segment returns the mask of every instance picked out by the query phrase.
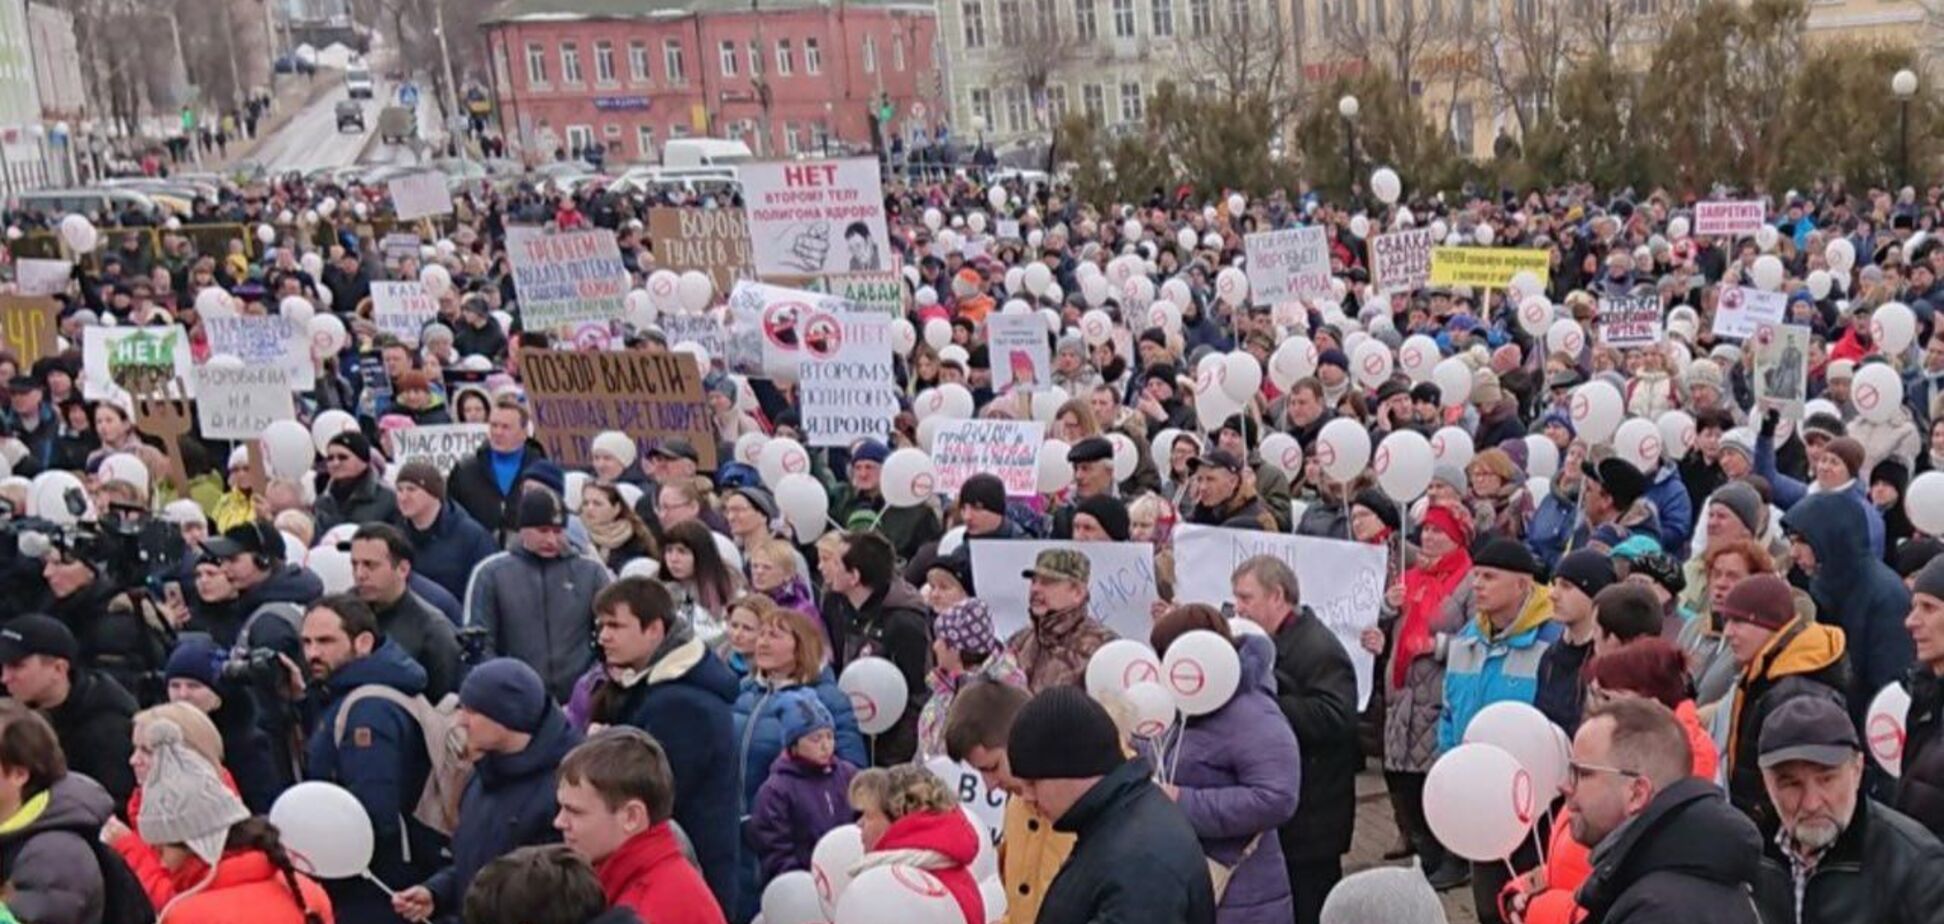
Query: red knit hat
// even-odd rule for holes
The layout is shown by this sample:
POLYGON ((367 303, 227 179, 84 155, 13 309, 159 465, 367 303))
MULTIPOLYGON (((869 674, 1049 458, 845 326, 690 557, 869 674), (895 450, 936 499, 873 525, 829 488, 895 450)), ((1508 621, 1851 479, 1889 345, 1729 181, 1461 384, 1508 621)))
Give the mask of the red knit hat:
POLYGON ((1789 584, 1784 579, 1772 574, 1757 574, 1746 578, 1735 585, 1715 611, 1723 620, 1747 622, 1766 629, 1779 630, 1797 617, 1789 584))

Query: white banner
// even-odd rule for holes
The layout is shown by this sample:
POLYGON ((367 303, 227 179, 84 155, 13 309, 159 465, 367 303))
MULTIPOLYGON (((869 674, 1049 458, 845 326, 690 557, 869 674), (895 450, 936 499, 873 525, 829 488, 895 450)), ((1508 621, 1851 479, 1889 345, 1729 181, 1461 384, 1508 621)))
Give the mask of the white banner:
POLYGON ((414 461, 427 461, 444 473, 450 473, 455 465, 474 454, 479 446, 486 442, 489 426, 482 424, 449 424, 414 427, 392 431, 390 436, 398 465, 414 461))
POLYGON ((1250 299, 1253 304, 1268 305, 1294 298, 1320 298, 1331 296, 1329 247, 1325 230, 1318 225, 1277 231, 1256 233, 1245 236, 1245 269, 1251 288, 1250 299))
POLYGON ((894 256, 889 240, 878 161, 870 158, 820 161, 787 161, 743 164, 739 169, 756 271, 759 276, 819 275, 894 270, 894 256))
POLYGON ((614 232, 604 229, 546 234, 508 229, 508 254, 524 330, 551 331, 588 321, 602 322, 623 319, 631 279, 620 255, 614 232))
POLYGON ((1712 331, 1715 335, 1745 339, 1754 335, 1759 328, 1765 325, 1779 325, 1783 323, 1787 306, 1787 294, 1780 292, 1771 292, 1744 286, 1740 287, 1724 287, 1719 296, 1712 331))
POLYGON ((207 366, 196 367, 198 397, 195 403, 198 423, 203 438, 227 440, 246 440, 259 438, 267 426, 279 420, 295 419, 291 391, 283 369, 275 364, 261 364, 241 367, 207 366))
POLYGON ((438 310, 438 301, 427 294, 422 283, 415 281, 372 281, 371 286, 374 325, 382 332, 391 334, 408 345, 417 346, 422 328, 436 319, 438 310))
POLYGON ((248 316, 231 315, 203 319, 203 326, 208 338, 211 356, 232 355, 251 366, 274 364, 282 368, 291 387, 297 390, 309 390, 315 386, 315 371, 307 329, 279 315, 248 316))
POLYGON ((1152 618, 1152 604, 1159 599, 1154 571, 1153 547, 1146 543, 1124 542, 1069 542, 973 539, 969 541, 974 584, 991 611, 997 633, 1002 640, 1029 625, 1029 581, 1020 576, 1032 568, 1039 551, 1051 549, 1078 551, 1087 557, 1091 565, 1088 608, 1091 615, 1121 637, 1148 642, 1152 618))
POLYGON ((63 294, 67 291, 72 276, 73 266, 69 261, 23 258, 16 262, 16 278, 18 286, 18 294, 25 296, 47 296, 63 294))
POLYGON ((1418 228, 1373 236, 1369 242, 1371 262, 1371 288, 1378 290, 1414 290, 1425 286, 1430 275, 1432 249, 1437 245, 1429 228, 1418 228))
POLYGON ((803 360, 798 370, 803 431, 809 446, 847 447, 864 438, 887 439, 899 407, 893 364, 890 317, 874 311, 834 311, 818 310, 797 319, 803 360))
POLYGON ((158 393, 168 388, 170 379, 181 380, 189 398, 194 397, 196 384, 188 335, 181 325, 165 327, 86 327, 83 333, 83 397, 91 402, 124 395, 158 393))
POLYGON ((1004 789, 988 789, 980 772, 968 763, 952 761, 949 757, 940 755, 925 762, 925 767, 943 782, 963 806, 971 811, 978 819, 990 844, 997 848, 1002 838, 1007 795, 1004 789))
MULTIPOLYGON (((1180 603, 1202 603, 1218 607, 1233 601, 1231 578, 1237 566, 1251 557, 1268 554, 1288 564, 1297 573, 1302 597, 1300 604, 1309 608, 1329 628, 1347 652, 1356 675, 1360 710, 1372 691, 1374 658, 1360 644, 1361 631, 1376 625, 1384 597, 1387 575, 1388 547, 1313 537, 1191 525, 1177 526, 1173 535, 1177 578, 1176 597, 1180 603)), ((980 597, 986 598, 986 586, 979 585, 980 597)))
MULTIPOLYGON (((872 309, 832 294, 741 280, 729 296, 729 322, 725 325, 709 321, 719 331, 725 348, 710 355, 722 358, 732 373, 773 378, 793 378, 804 359, 800 343, 799 327, 802 319, 816 313, 841 314, 872 309)), ((663 315, 664 328, 670 316, 663 315)))
POLYGON ((391 179, 388 184, 388 191, 393 201, 398 220, 402 222, 415 221, 419 218, 451 214, 454 209, 444 172, 433 170, 405 175, 391 179))
POLYGON ((1034 312, 1022 314, 992 314, 987 317, 987 332, 993 392, 1002 393, 1009 388, 1030 393, 1050 387, 1052 371, 1047 327, 1043 318, 1034 312))
POLYGON ((1753 235, 1765 221, 1765 211, 1762 201, 1710 201, 1696 203, 1692 232, 1697 235, 1738 237, 1753 235))
POLYGON ((1031 497, 1037 493, 1038 451, 1044 440, 1045 424, 1035 421, 964 419, 947 421, 934 432, 931 452, 937 477, 938 493, 954 497, 969 477, 981 473, 993 474, 1005 484, 1008 497, 1031 497))

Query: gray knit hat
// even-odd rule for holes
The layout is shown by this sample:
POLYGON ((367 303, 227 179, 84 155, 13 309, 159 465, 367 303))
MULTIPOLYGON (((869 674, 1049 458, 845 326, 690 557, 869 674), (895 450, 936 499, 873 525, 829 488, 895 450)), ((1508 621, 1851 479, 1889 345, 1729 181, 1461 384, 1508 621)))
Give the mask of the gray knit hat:
POLYGON ((168 719, 156 719, 143 725, 144 743, 152 753, 150 771, 143 782, 142 805, 137 820, 140 837, 151 845, 181 844, 213 868, 220 861, 231 827, 251 817, 242 801, 222 783, 214 767, 185 744, 181 727, 168 719))
POLYGON ((1730 481, 1718 488, 1709 499, 1709 503, 1721 505, 1735 515, 1750 533, 1758 537, 1763 534, 1763 517, 1766 507, 1759 494, 1752 486, 1740 481, 1730 481))
POLYGON ((1401 867, 1377 867, 1345 877, 1329 893, 1320 912, 1321 924, 1445 924, 1448 920, 1442 905, 1426 878, 1417 870, 1401 867))

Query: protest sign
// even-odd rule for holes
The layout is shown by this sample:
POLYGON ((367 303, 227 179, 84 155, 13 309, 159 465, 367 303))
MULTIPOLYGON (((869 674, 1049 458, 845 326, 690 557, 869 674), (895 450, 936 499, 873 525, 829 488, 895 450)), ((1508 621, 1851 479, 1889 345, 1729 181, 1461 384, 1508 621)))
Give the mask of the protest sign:
POLYGON ((1021 222, 1016 219, 1000 218, 994 224, 995 236, 1001 240, 1008 240, 1023 241, 1024 239, 1021 233, 1021 222))
POLYGON ((4 334, 5 346, 15 354, 19 368, 26 370, 43 357, 56 355, 59 351, 56 318, 59 308, 58 301, 47 297, 0 296, 0 333, 4 334))
POLYGON ((818 274, 895 270, 886 221, 878 162, 873 157, 841 160, 784 161, 743 164, 739 169, 756 272, 761 275, 818 274))
POLYGON ((1319 225, 1285 230, 1250 234, 1245 237, 1246 269, 1252 304, 1266 305, 1292 298, 1321 298, 1331 294, 1329 248, 1325 230, 1319 225))
POLYGON ((1754 349, 1753 389, 1758 409, 1778 409, 1785 420, 1798 420, 1802 419, 1807 389, 1811 331, 1806 325, 1759 325, 1753 337, 1754 349))
POLYGON ((1377 235, 1370 239, 1371 283, 1373 289, 1416 289, 1424 287, 1430 276, 1432 251, 1436 244, 1430 228, 1418 228, 1377 235))
POLYGON ((867 310, 881 312, 893 318, 904 316, 906 286, 903 279, 898 273, 850 273, 830 276, 827 280, 825 291, 867 310))
POLYGON ((1538 249, 1471 247, 1433 247, 1428 282, 1434 286, 1466 285, 1497 289, 1507 288, 1513 277, 1522 271, 1534 274, 1542 285, 1549 283, 1549 251, 1538 249))
POLYGON ((509 255, 524 328, 530 331, 553 330, 581 322, 622 319, 631 280, 620 257, 614 233, 606 229, 552 234, 523 233, 513 236, 509 228, 509 255))
POLYGON ((1787 307, 1787 294, 1780 292, 1772 292, 1744 286, 1740 287, 1724 287, 1719 296, 1712 331, 1714 335, 1738 338, 1750 338, 1763 325, 1782 325, 1787 307))
POLYGON ((656 267, 678 272, 694 270, 710 275, 718 293, 727 293, 739 279, 754 278, 747 216, 742 208, 654 208, 649 210, 648 230, 656 267))
POLYGON ((671 352, 580 352, 549 350, 522 350, 521 371, 528 389, 536 436, 552 461, 570 469, 591 465, 591 440, 601 432, 613 429, 635 438, 642 459, 665 440, 685 439, 698 451, 700 468, 713 471, 718 459, 712 415, 704 398, 701 373, 693 356, 671 352))
POLYGON ((707 315, 665 314, 656 321, 671 347, 686 342, 694 342, 707 351, 711 358, 725 356, 729 348, 727 332, 723 324, 714 317, 707 315))
POLYGON ((24 296, 51 296, 66 292, 73 273, 73 266, 69 261, 44 259, 23 258, 16 261, 15 270, 18 294, 24 296))
POLYGON ((1007 800, 1008 796, 1004 788, 987 788, 982 773, 967 762, 951 760, 949 756, 939 755, 925 762, 925 767, 953 793, 963 807, 971 812, 979 821, 990 844, 997 846, 1002 838, 1007 800))
POLYGON ((1708 236, 1744 236, 1753 235, 1763 223, 1765 218, 1765 210, 1761 201, 1711 201, 1696 203, 1692 230, 1694 234, 1708 236))
MULTIPOLYGON (((801 319, 813 313, 839 314, 867 310, 862 306, 838 296, 803 288, 789 288, 765 283, 739 282, 730 294, 726 352, 721 354, 733 373, 795 380, 802 355, 799 343, 799 327, 801 319)), ((829 279, 816 279, 810 285, 823 286, 829 279)))
POLYGON ((380 249, 385 260, 390 263, 397 263, 407 259, 417 259, 421 258, 423 242, 419 236, 411 233, 394 232, 384 235, 380 243, 380 249))
POLYGON ((277 421, 294 418, 291 388, 283 368, 267 363, 241 366, 223 365, 196 367, 197 388, 196 413, 202 437, 210 439, 247 440, 260 437, 265 427, 277 421))
POLYGON ((995 629, 1002 640, 1029 626, 1028 581, 1021 577, 1042 550, 1056 549, 1081 552, 1091 564, 1088 608, 1090 615, 1124 638, 1146 639, 1153 622, 1151 607, 1158 597, 1153 564, 1153 547, 1146 543, 1033 541, 969 539, 974 584, 993 616, 995 629))
POLYGON ((1654 344, 1662 340, 1661 303, 1658 293, 1644 295, 1603 297, 1599 299, 1599 329, 1602 342, 1615 347, 1634 347, 1654 344))
POLYGON ((402 222, 410 222, 421 218, 450 214, 454 211, 444 172, 428 170, 396 177, 388 181, 388 191, 393 201, 397 218, 402 222))
POLYGON ((1359 710, 1368 700, 1372 687, 1373 658, 1360 644, 1362 630, 1375 626, 1386 590, 1388 546, 1310 537, 1194 525, 1178 525, 1174 533, 1178 603, 1202 603, 1218 607, 1233 601, 1231 575, 1242 562, 1257 555, 1271 555, 1295 569, 1302 591, 1302 601, 1335 635, 1350 656, 1357 682, 1359 710))
POLYGON ((92 401, 108 399, 123 394, 142 395, 162 392, 173 380, 181 380, 189 391, 188 397, 194 397, 191 350, 186 330, 180 326, 134 328, 89 326, 83 332, 83 397, 92 401))
POLYGON ((932 454, 939 494, 956 495, 966 480, 975 474, 990 473, 1004 482, 1008 496, 1029 497, 1037 493, 1038 453, 1044 438, 1045 425, 1037 421, 963 419, 946 422, 934 432, 932 454))
POLYGON ((231 355, 251 366, 277 365, 284 370, 286 379, 296 390, 309 390, 315 386, 315 368, 311 355, 307 329, 279 315, 249 316, 234 315, 204 318, 202 322, 212 356, 231 355))
POLYGON ((1019 314, 992 314, 987 317, 988 348, 991 365, 992 387, 995 393, 1001 393, 1009 388, 1027 392, 1037 391, 1048 387, 1051 381, 1051 358, 1045 321, 1036 313, 1019 314))
POLYGON ((422 329, 437 318, 438 301, 427 294, 422 283, 415 281, 372 281, 371 286, 373 324, 382 332, 392 334, 408 345, 417 346, 422 329))
POLYGON ((449 474, 458 463, 474 455, 479 447, 485 443, 489 429, 486 424, 446 424, 413 427, 390 432, 396 461, 400 464, 416 461, 428 462, 442 472, 449 474))
POLYGON ((799 404, 807 445, 845 448, 864 438, 886 440, 899 409, 891 340, 891 317, 875 312, 818 310, 798 318, 803 361, 799 368, 799 404))

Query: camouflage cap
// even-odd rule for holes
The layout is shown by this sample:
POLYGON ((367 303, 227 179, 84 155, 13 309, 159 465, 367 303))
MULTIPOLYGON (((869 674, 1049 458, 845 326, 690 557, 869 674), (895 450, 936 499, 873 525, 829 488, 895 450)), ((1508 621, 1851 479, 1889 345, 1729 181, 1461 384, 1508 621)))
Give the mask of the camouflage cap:
POLYGON ((1053 580, 1068 580, 1085 584, 1089 582, 1091 570, 1090 561, 1082 552, 1069 549, 1047 549, 1038 553, 1033 567, 1022 572, 1022 578, 1040 577, 1053 580))

